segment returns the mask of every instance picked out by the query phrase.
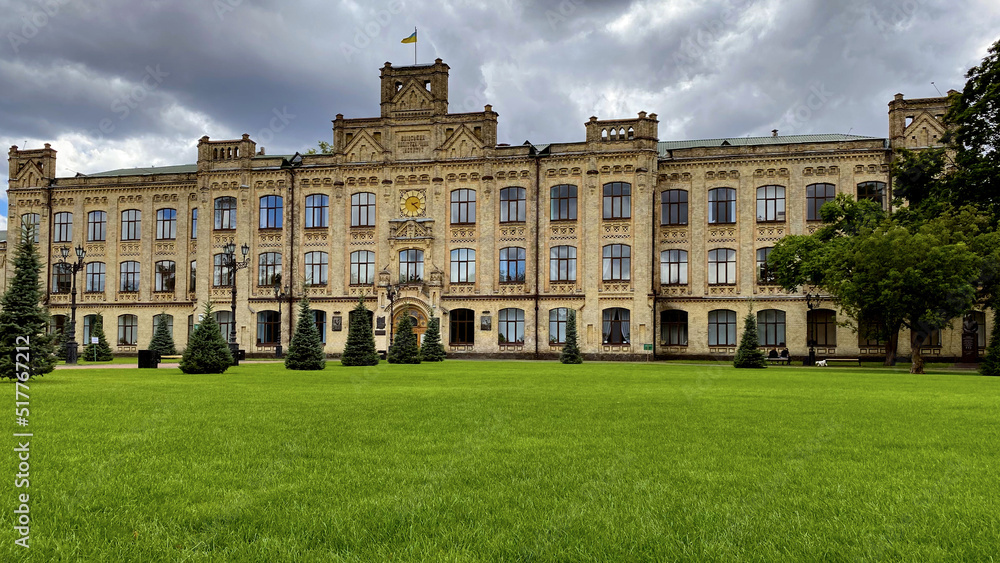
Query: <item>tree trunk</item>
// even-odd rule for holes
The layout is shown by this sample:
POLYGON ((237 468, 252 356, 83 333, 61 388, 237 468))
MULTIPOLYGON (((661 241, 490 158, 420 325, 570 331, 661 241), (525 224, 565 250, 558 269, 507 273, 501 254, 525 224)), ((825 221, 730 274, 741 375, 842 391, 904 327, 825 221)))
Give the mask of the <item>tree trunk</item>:
POLYGON ((889 336, 886 348, 886 353, 884 363, 884 367, 895 366, 898 346, 899 332, 899 326, 889 330, 889 336))
POLYGON ((924 361, 920 352, 920 347, 923 341, 919 334, 919 331, 911 328, 911 348, 912 362, 910 372, 912 374, 924 374, 924 361))

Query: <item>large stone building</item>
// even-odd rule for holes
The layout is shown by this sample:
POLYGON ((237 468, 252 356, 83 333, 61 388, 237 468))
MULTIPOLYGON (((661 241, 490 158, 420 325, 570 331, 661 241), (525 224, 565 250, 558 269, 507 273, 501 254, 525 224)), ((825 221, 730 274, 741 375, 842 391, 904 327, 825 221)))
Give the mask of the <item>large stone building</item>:
MULTIPOLYGON (((235 271, 237 341, 249 354, 271 354, 280 334, 285 344, 294 325, 288 310, 308 295, 329 354, 340 353, 346 340, 349 313, 362 297, 372 310, 378 348, 386 349, 392 323, 409 314, 423 333, 431 316, 440 316, 444 343, 451 354, 539 357, 557 353, 565 332, 566 312, 576 310, 584 354, 609 358, 731 356, 751 298, 758 315, 762 344, 805 355, 812 340, 820 356, 878 356, 885 350, 877 335, 859 337, 827 297, 788 292, 770 283, 763 267, 770 248, 784 235, 813 232, 819 225, 818 209, 840 192, 888 204, 892 191, 889 168, 893 147, 920 148, 938 143, 945 98, 906 100, 899 94, 889 105, 889 139, 833 134, 676 141, 659 141, 656 114, 606 120, 590 117, 580 143, 497 145, 497 114, 488 104, 480 113, 448 113, 448 66, 438 59, 435 64, 381 68, 381 116, 334 119, 332 154, 265 155, 248 135, 236 140, 199 139, 196 164, 55 177, 56 150, 10 148, 9 216, 12 233, 25 221, 35 221, 46 265, 48 304, 58 325, 67 322, 72 276, 59 263, 59 248, 83 246, 86 265, 79 278, 81 331, 86 338, 92 314, 101 313, 116 351, 128 354, 148 345, 157 315, 168 314, 178 345, 184 343, 206 302, 211 302, 227 335, 233 324, 230 307, 232 273, 224 264, 222 249, 228 243, 248 247, 249 268, 235 271), (273 288, 277 273, 288 296, 278 301, 273 288)), ((927 339, 927 356, 960 356, 960 330, 946 330, 927 339)), ((985 345, 986 321, 980 317, 980 347, 985 345)), ((905 337, 899 353, 909 354, 905 337)))

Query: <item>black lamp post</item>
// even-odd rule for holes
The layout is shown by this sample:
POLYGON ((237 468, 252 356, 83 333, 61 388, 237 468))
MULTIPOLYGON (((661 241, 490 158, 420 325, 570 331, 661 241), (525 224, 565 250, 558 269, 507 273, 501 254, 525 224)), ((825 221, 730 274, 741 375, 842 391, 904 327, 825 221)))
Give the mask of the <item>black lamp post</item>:
POLYGON ((389 311, 389 320, 390 330, 388 346, 391 346, 393 342, 394 330, 394 322, 393 318, 394 310, 394 302, 399 294, 399 286, 391 284, 387 286, 387 296, 390 302, 389 311))
POLYGON ((281 343, 281 300, 286 297, 286 293, 282 290, 281 283, 281 274, 276 274, 273 278, 273 287, 275 298, 278 304, 279 322, 277 329, 277 341, 275 351, 275 358, 281 358, 283 351, 281 343))
MULTIPOLYGON (((805 365, 814 366, 816 361, 816 351, 815 353, 816 340, 813 336, 812 332, 809 330, 808 313, 807 314, 807 344, 809 348, 809 355, 805 365)), ((808 293, 805 295, 808 311, 812 311, 818 304, 820 298, 820 294, 812 294, 808 293), (813 300, 817 301, 814 304, 813 300)))
POLYGON ((249 247, 245 242, 241 247, 241 251, 244 259, 241 263, 236 261, 235 250, 235 244, 229 241, 224 248, 224 252, 227 268, 229 271, 231 286, 231 323, 230 340, 229 345, 233 358, 233 365, 239 365, 239 361, 238 357, 239 347, 236 338, 236 301, 237 297, 236 278, 236 271, 247 267, 249 263, 247 256, 249 252, 249 247))
POLYGON ((78 344, 75 339, 76 337, 75 331, 76 313, 77 306, 76 301, 76 275, 84 266, 85 249, 79 245, 75 247, 75 251, 77 258, 77 262, 67 262, 66 260, 69 256, 70 249, 66 246, 61 247, 60 251, 61 257, 59 263, 64 264, 64 268, 69 268, 72 272, 71 309, 71 317, 66 336, 65 348, 66 350, 66 364, 73 365, 77 364, 78 360, 78 344))

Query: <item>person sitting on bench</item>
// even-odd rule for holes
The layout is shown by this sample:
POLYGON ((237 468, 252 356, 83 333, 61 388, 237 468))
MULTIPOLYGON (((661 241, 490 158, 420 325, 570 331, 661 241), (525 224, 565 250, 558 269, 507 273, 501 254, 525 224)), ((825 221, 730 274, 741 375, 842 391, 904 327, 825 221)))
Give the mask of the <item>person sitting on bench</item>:
POLYGON ((775 348, 776 349, 771 349, 768 354, 768 358, 771 359, 776 359, 779 357, 777 349, 775 348))
POLYGON ((781 351, 780 356, 782 358, 789 358, 789 350, 786 348, 785 348, 781 351))

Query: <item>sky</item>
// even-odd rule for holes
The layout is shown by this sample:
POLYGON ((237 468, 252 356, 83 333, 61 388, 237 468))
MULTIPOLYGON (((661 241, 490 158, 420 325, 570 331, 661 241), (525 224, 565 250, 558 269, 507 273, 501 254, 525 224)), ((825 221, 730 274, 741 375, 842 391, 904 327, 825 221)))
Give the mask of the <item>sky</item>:
MULTIPOLYGON (((1000 3, 993 0, 666 0, 655 1, 537 0, 400 0, 342 1, 320 0, 0 0, 0 142, 31 149, 50 142, 56 151, 59 177, 129 167, 194 163, 198 138, 233 139, 246 132, 269 154, 293 154, 332 139, 332 120, 338 112, 349 118, 379 116, 379 70, 385 62, 413 64, 413 45, 399 42, 418 28, 417 62, 428 63, 439 57, 450 66, 450 111, 480 111, 489 103, 499 114, 498 142, 515 144, 581 141, 587 118, 615 119, 645 111, 658 114, 660 140, 675 140, 783 134, 843 133, 886 137, 887 104, 898 91, 908 98, 929 97, 964 87, 964 75, 1000 36, 1000 3)), ((0 230, 6 228, 6 192, 0 200, 0 230)), ((0 182, 7 187, 7 167, 1 167, 0 182)))

